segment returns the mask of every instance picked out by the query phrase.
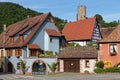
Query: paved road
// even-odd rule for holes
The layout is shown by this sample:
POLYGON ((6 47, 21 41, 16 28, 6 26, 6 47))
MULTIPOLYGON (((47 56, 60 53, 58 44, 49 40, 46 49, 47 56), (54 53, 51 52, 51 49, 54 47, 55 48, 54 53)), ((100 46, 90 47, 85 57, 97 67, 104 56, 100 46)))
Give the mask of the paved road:
POLYGON ((0 80, 120 80, 120 74, 118 73, 114 73, 100 74, 86 74, 72 73, 58 73, 60 74, 48 75, 24 75, 10 74, 0 74, 0 80))

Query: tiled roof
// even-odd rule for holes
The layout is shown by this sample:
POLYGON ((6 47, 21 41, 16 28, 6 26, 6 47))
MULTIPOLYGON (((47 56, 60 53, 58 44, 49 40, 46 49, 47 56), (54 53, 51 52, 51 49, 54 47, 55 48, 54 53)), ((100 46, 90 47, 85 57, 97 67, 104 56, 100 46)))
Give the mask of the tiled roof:
POLYGON ((82 58, 84 59, 95 58, 93 59, 97 58, 97 50, 93 47, 67 47, 69 48, 65 48, 61 51, 60 52, 58 56, 60 58, 67 58, 65 59, 72 58, 82 58))
POLYGON ((106 28, 100 28, 101 34, 102 34, 102 38, 106 38, 115 28, 116 27, 110 27, 106 28))
POLYGON ((55 31, 57 30, 49 29, 45 29, 45 30, 49 36, 55 36, 60 37, 61 36, 60 32, 55 31))
POLYGON ((100 41, 101 42, 120 42, 120 25, 119 25, 109 34, 110 35, 100 41))
POLYGON ((62 29, 62 33, 65 37, 67 41, 71 41, 82 40, 91 40, 92 36, 92 34, 94 27, 96 19, 95 17, 86 19, 82 20, 78 20, 80 21, 66 23, 66 24, 63 30, 62 29))
POLYGON ((29 49, 40 49, 40 47, 36 44, 29 44, 27 45, 29 49))
POLYGON ((17 47, 27 46, 27 45, 30 40, 36 33, 39 28, 44 22, 48 17, 49 16, 51 16, 52 17, 50 13, 46 14, 43 14, 35 17, 31 17, 24 20, 18 22, 7 27, 6 32, 2 32, 0 35, 0 47, 12 48, 17 47), (30 30, 32 31, 28 34, 28 35, 26 39, 22 42, 17 42, 20 40, 16 40, 16 42, 12 43, 10 43, 10 36, 15 36, 17 34, 21 35, 25 33, 26 31, 30 30))

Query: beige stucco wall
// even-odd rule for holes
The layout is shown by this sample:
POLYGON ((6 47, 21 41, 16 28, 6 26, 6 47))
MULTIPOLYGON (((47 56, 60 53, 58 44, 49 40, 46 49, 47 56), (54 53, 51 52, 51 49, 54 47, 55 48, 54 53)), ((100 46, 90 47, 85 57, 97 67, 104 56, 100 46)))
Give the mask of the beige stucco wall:
MULTIPOLYGON (((86 59, 85 59, 81 59, 80 62, 80 73, 84 73, 85 71, 89 71, 89 73, 94 73, 95 66, 96 60, 97 59, 88 59, 86 60, 89 60, 89 63, 90 67, 88 68, 85 67, 85 61, 86 59)), ((60 62, 59 69, 60 67, 59 71, 61 72, 64 72, 64 60, 61 60, 60 58, 60 62)))
MULTIPOLYGON (((1 54, 2 50, 4 51, 4 49, 0 49, 0 57, 2 57, 2 55, 5 56, 3 55, 5 54, 1 54)), ((3 51, 3 53, 4 53, 4 52, 3 51)))
POLYGON ((59 64, 60 70, 60 72, 64 72, 64 60, 60 60, 60 66, 59 64))
POLYGON ((89 71, 89 73, 94 73, 95 63, 96 63, 96 59, 86 59, 90 61, 89 62, 90 67, 88 68, 85 67, 85 59, 81 59, 80 62, 80 73, 84 73, 85 71, 89 71))

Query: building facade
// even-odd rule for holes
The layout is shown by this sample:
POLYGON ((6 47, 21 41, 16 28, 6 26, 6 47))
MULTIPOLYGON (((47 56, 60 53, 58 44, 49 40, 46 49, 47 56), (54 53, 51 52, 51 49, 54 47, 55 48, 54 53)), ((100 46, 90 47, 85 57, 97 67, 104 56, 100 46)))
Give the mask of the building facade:
POLYGON ((49 73, 51 71, 48 66, 49 63, 51 65, 52 63, 57 61, 57 58, 54 56, 57 55, 59 53, 60 43, 61 34, 57 26, 56 25, 55 21, 54 21, 52 16, 51 13, 47 13, 49 14, 44 14, 34 17, 30 17, 24 20, 18 22, 7 27, 5 31, 1 33, 0 37, 1 39, 0 43, 1 41, 0 48, 1 46, 1 51, 3 50, 4 55, 5 59, 5 67, 4 72, 8 72, 19 73, 17 74, 21 73, 21 70, 19 68, 19 64, 22 59, 26 64, 26 74, 37 74, 42 70, 44 73, 45 74, 49 73), (50 58, 40 56, 48 53, 45 52, 53 53, 51 54, 55 57, 50 58))
POLYGON ((118 66, 119 66, 120 62, 120 35, 119 37, 120 33, 119 35, 120 31, 120 25, 118 25, 110 34, 99 42, 99 58, 98 56, 99 60, 102 60, 105 64, 105 68, 109 67, 118 66))
POLYGON ((73 72, 84 73, 88 72, 89 73, 94 73, 95 64, 97 60, 97 50, 93 47, 67 47, 69 48, 64 48, 59 54, 58 59, 59 57, 59 71, 62 72, 73 72))
POLYGON ((66 41, 69 43, 77 43, 82 46, 85 46, 91 42, 96 41, 94 42, 101 40, 102 37, 101 36, 100 30, 97 22, 95 17, 93 17, 91 18, 85 19, 73 22, 66 23, 62 31, 62 33, 65 37, 66 41))

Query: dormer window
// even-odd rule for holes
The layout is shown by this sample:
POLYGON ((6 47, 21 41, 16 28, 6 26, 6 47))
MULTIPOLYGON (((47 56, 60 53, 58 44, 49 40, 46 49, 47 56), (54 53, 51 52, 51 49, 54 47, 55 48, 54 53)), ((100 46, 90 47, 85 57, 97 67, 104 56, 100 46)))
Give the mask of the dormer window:
POLYGON ((14 43, 14 37, 10 37, 10 43, 14 43))
POLYGON ((19 41, 22 42, 24 41, 23 35, 19 35, 19 41))
POLYGON ((117 44, 110 44, 109 47, 110 55, 113 56, 117 54, 117 44))

